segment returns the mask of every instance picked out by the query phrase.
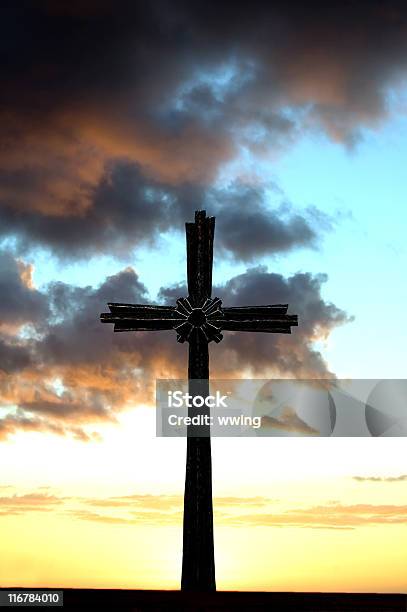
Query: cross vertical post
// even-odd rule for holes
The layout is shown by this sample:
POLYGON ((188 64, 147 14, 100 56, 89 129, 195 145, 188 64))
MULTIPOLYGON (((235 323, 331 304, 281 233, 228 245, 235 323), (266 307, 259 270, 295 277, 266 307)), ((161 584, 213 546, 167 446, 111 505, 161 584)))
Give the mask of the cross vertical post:
MULTIPOLYGON (((212 341, 218 343, 223 339, 222 331, 242 332, 291 333, 291 327, 298 325, 297 315, 287 315, 288 304, 224 307, 218 297, 211 298, 212 280, 213 247, 215 218, 206 216, 206 211, 195 211, 195 223, 186 223, 188 297, 178 299, 175 306, 116 303, 108 303, 110 313, 101 313, 101 322, 114 324, 114 332, 176 330, 178 342, 189 342, 188 378, 190 395, 207 397, 209 393, 209 357, 208 344, 212 341)), ((184 503, 183 538, 183 556, 181 586, 182 590, 197 591, 211 591, 216 590, 214 553, 212 493, 211 442, 209 425, 189 425, 187 429, 187 450, 184 503)), ((199 413, 204 416, 209 415, 209 410, 204 404, 199 413)), ((196 414, 190 407, 189 416, 196 414)))
MULTIPOLYGON (((194 426, 188 426, 184 506, 183 531, 183 553, 181 589, 203 591, 216 590, 214 551, 212 494, 211 442, 210 435, 194 435, 194 426)), ((197 211, 195 215, 195 223, 186 223, 188 299, 193 309, 201 308, 211 296, 214 226, 214 218, 206 218, 205 211, 197 211)), ((188 378, 190 394, 206 397, 209 393, 209 362, 208 339, 195 327, 188 338, 189 346, 188 378)), ((209 409, 202 408, 200 412, 209 414, 209 409)), ((200 313, 199 309, 191 312, 200 313)))

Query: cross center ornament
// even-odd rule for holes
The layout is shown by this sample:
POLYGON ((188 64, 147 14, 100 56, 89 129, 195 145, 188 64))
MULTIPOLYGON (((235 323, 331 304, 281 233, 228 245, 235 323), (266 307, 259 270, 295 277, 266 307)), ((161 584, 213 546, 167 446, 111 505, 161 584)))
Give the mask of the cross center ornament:
MULTIPOLYGON (((181 297, 176 302, 176 306, 161 306, 108 303, 110 313, 101 313, 101 322, 114 324, 114 331, 153 331, 175 329, 179 343, 188 342, 189 348, 188 376, 190 395, 209 395, 209 359, 208 344, 212 341, 218 343, 223 339, 222 331, 235 331, 281 333, 291 333, 291 327, 298 325, 297 315, 287 315, 288 304, 259 306, 223 307, 220 299, 212 296, 212 272, 215 217, 206 217, 206 211, 195 211, 195 223, 186 223, 188 297, 181 297)), ((208 426, 201 426, 197 435, 193 427, 188 427, 183 530, 183 550, 181 590, 208 591, 216 590, 214 554, 212 494, 211 445, 208 426)))
POLYGON ((181 323, 173 328, 177 331, 177 340, 180 342, 189 341, 191 334, 198 333, 202 335, 208 343, 213 340, 218 343, 222 340, 221 328, 218 323, 223 317, 223 313, 221 309, 221 300, 218 298, 210 299, 208 297, 202 307, 193 307, 188 298, 179 298, 177 301, 177 308, 175 312, 181 319, 181 323))

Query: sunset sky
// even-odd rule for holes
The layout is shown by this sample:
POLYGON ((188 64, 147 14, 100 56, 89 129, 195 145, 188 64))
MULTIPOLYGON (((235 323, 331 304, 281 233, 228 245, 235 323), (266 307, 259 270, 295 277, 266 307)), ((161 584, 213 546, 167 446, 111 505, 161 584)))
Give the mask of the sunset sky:
MULTIPOLYGON (((407 14, 404 2, 258 2, 57 0, 18 1, 1 4, 2 79, 0 93, 0 541, 0 586, 179 588, 182 550, 182 504, 186 440, 155 438, 155 378, 182 378, 186 376, 187 346, 178 344, 174 332, 116 334, 98 321, 108 301, 170 304, 185 293, 186 263, 184 226, 199 208, 216 217, 213 293, 227 305, 287 303, 300 320, 291 336, 226 332, 222 343, 210 347, 213 378, 405 378, 406 312, 407 14)), ((280 438, 213 439, 213 475, 217 589, 407 592, 407 456, 404 438, 280 438)))

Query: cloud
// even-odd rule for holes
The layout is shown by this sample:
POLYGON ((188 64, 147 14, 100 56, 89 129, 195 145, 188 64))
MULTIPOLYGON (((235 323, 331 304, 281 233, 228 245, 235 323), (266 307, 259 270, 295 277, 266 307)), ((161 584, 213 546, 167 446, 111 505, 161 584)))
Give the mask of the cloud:
POLYGON ((6 496, 0 496, 0 515, 4 516, 18 514, 43 511, 48 512, 54 511, 55 507, 63 504, 64 499, 54 495, 36 492, 19 495, 17 494, 6 496))
POLYGON ((31 361, 31 356, 29 350, 25 347, 5 340, 0 337, 0 377, 2 373, 8 374, 20 371, 30 365, 31 361))
POLYGON ((104 523, 116 525, 120 525, 127 524, 133 525, 138 522, 135 518, 128 518, 116 516, 112 516, 98 513, 87 510, 74 510, 69 512, 69 515, 74 519, 84 520, 88 521, 104 523))
MULTIPOLYGON (((256 376, 262 375, 266 376, 271 373, 302 378, 324 378, 334 376, 328 370, 321 354, 313 346, 313 341, 326 338, 335 327, 352 320, 345 312, 334 305, 323 300, 321 296, 321 287, 327 279, 326 275, 313 275, 306 273, 297 273, 286 279, 281 275, 269 272, 264 265, 248 269, 245 273, 235 276, 221 286, 214 286, 212 294, 222 299, 224 306, 235 306, 289 303, 289 313, 298 315, 299 325, 288 335, 257 333, 231 332, 225 333, 223 341, 212 350, 211 358, 212 368, 218 378, 230 377, 231 372, 250 371, 256 376)), ((186 288, 181 285, 161 290, 162 301, 173 303, 178 296, 185 294, 186 288)))
POLYGON ((100 513, 87 510, 73 510, 68 512, 72 518, 82 520, 112 524, 125 524, 130 525, 145 524, 149 524, 157 526, 174 525, 180 525, 182 522, 182 512, 170 512, 140 511, 134 512, 132 516, 122 517, 124 516, 109 515, 104 513, 100 513))
MULTIPOLYGON (((17 266, 10 265, 8 283, 30 297, 33 291, 40 308, 35 316, 23 309, 20 319, 31 316, 30 326, 22 336, 7 336, 0 344, 1 365, 0 374, 0 403, 10 411, 0 420, 0 438, 5 439, 19 431, 42 431, 89 441, 97 439, 97 434, 91 428, 100 423, 116 423, 118 413, 141 403, 153 403, 154 382, 156 378, 185 378, 187 359, 187 347, 176 342, 174 331, 114 334, 110 325, 101 325, 98 315, 106 309, 106 302, 147 303, 149 298, 145 287, 133 269, 128 267, 107 278, 97 287, 79 287, 55 281, 40 291, 22 286, 17 266)), ((300 323, 291 335, 240 333, 227 332, 219 346, 211 347, 212 375, 219 378, 232 378, 250 370, 255 376, 275 374, 311 377, 331 377, 320 353, 313 348, 313 341, 328 334, 336 326, 348 321, 346 313, 321 299, 321 286, 326 277, 299 273, 287 279, 277 274, 269 273, 265 267, 255 267, 213 290, 228 306, 286 302, 290 304, 290 312, 298 314, 300 323)), ((174 305, 177 297, 187 294, 184 286, 161 289, 161 300, 174 305)))
MULTIPOLYGON (((378 525, 407 525, 407 506, 402 504, 377 504, 373 503, 345 504, 335 501, 328 501, 319 505, 282 507, 278 501, 264 496, 223 496, 214 498, 214 513, 216 524, 231 527, 261 527, 347 530, 378 525)), ((21 494, 4 495, 0 497, 0 515, 8 515, 35 512, 51 512, 75 519, 117 525, 153 524, 157 526, 182 524, 182 511, 183 499, 181 494, 150 494, 136 493, 118 496, 95 498, 83 496, 64 496, 54 493, 49 488, 45 494, 40 488, 32 492, 21 494)))
MULTIPOLYGON (((22 253, 34 245, 46 246, 60 257, 76 258, 105 253, 128 258, 134 246, 153 245, 163 232, 171 230, 184 231, 184 220, 193 218, 195 208, 208 208, 211 214, 218 215, 217 224, 216 243, 224 254, 247 261, 263 256, 305 247, 316 248, 319 244, 321 234, 333 228, 335 220, 312 207, 303 212, 296 212, 291 204, 284 201, 274 209, 270 207, 266 188, 260 185, 249 186, 237 181, 226 189, 207 187, 187 181, 175 186, 144 175, 140 166, 127 160, 120 160, 107 164, 99 180, 93 187, 86 190, 86 205, 81 208, 69 206, 67 212, 59 212, 49 209, 38 209, 32 205, 23 210, 16 208, 7 199, 3 200, 1 236, 16 235, 18 250, 22 253)), ((15 186, 17 190, 21 184, 21 177, 17 176, 15 186)), ((54 198, 55 206, 59 198, 54 198)))
POLYGON ((0 250, 0 290, 1 294, 0 307, 0 325, 5 326, 16 326, 31 322, 38 322, 48 314, 47 302, 45 296, 33 288, 31 280, 30 269, 27 265, 20 261, 15 259, 8 251, 0 250))
MULTIPOLYGON (((180 495, 163 495, 141 494, 135 494, 131 495, 105 498, 95 498, 85 499, 84 502, 88 505, 99 507, 124 508, 131 510, 135 508, 142 508, 150 510, 178 510, 183 504, 183 497, 180 495)), ((246 496, 215 496, 213 502, 215 507, 256 506, 263 506, 273 501, 266 497, 260 496, 244 497, 246 496)))
MULTIPOLYGON (((179 494, 134 494, 103 498, 64 496, 52 493, 50 487, 39 487, 36 491, 23 494, 3 495, 0 499, 0 516, 28 513, 40 511, 68 515, 75 519, 113 524, 136 524, 141 522, 158 525, 177 524, 182 523, 183 496, 179 494), (43 488, 47 489, 46 493, 42 492, 43 488)), ((225 510, 236 511, 236 508, 250 508, 263 507, 273 501, 266 497, 224 496, 214 498, 213 502, 216 516, 223 517, 225 510)))
MULTIPOLYGON (((3 142, 0 154, 0 202, 3 236, 17 237, 20 249, 43 245, 64 257, 82 257, 101 252, 121 254, 142 243, 154 241, 160 232, 183 226, 181 198, 190 185, 208 197, 223 168, 245 151, 258 159, 291 145, 297 137, 311 130, 324 131, 332 139, 352 146, 358 139, 364 126, 376 127, 390 114, 387 92, 402 83, 407 68, 406 7, 398 1, 359 3, 307 3, 307 7, 257 1, 247 4, 225 1, 221 7, 210 3, 160 0, 152 4, 123 2, 119 11, 111 1, 55 4, 44 0, 6 7, 2 15, 5 26, 1 43, 8 57, 4 65, 0 120, 3 142)), ((248 262, 261 255, 317 244, 320 224, 328 221, 313 209, 303 212, 268 207, 260 191, 245 186, 231 188, 229 195, 216 192, 219 203, 219 233, 223 248, 248 262), (231 214, 231 197, 240 203, 231 214)))
MULTIPOLYGON (((74 257, 111 252, 122 256, 128 255, 133 244, 152 243, 160 231, 171 228, 171 222, 163 200, 164 193, 160 184, 144 177, 137 165, 123 161, 110 164, 105 169, 94 186, 90 186, 81 197, 87 200, 82 208, 69 207, 66 212, 55 210, 38 210, 32 205, 21 211, 3 201, 4 206, 1 234, 16 234, 19 239, 18 245, 21 251, 35 243, 48 247, 61 257, 69 256, 74 257)), ((53 198, 54 206, 58 206, 59 198, 53 198)))
POLYGON ((51 283, 44 292, 37 292, 47 309, 45 318, 31 323, 32 329, 19 339, 19 345, 14 347, 15 338, 8 338, 6 343, 0 343, 2 358, 0 372, 0 403, 11 411, 0 419, 0 437, 4 439, 18 431, 40 431, 72 436, 85 441, 97 439, 97 433, 86 431, 86 425, 102 422, 116 423, 116 412, 147 398, 151 400, 154 375, 160 368, 165 372, 181 368, 182 348, 174 359, 174 335, 166 339, 166 333, 148 339, 145 334, 138 338, 133 334, 114 335, 110 327, 101 325, 99 318, 108 301, 146 302, 146 289, 132 269, 127 268, 118 274, 107 278, 97 289, 77 287, 58 282, 51 283))
POLYGON ((400 482, 407 481, 407 474, 403 474, 398 476, 387 476, 383 477, 375 476, 354 476, 352 477, 355 481, 360 482, 383 482, 387 483, 392 482, 400 482))
POLYGON ((116 497, 87 499, 85 500, 85 504, 97 507, 124 508, 131 510, 138 508, 146 508, 150 510, 168 510, 179 509, 183 503, 183 498, 179 495, 162 495, 140 494, 129 495, 116 497))
POLYGON ((217 243, 226 254, 230 253, 244 261, 251 261, 262 256, 267 255, 286 252, 303 247, 316 247, 319 243, 322 232, 331 227, 331 222, 328 216, 311 209, 299 215, 289 204, 283 204, 273 210, 267 209, 264 205, 264 194, 262 189, 250 187, 229 191, 224 201, 218 197, 219 207, 219 215, 217 219, 217 243), (224 205, 229 201, 229 206, 224 205))
MULTIPOLYGON (((9 8, 4 17, 8 26, 3 41, 9 52, 9 61, 5 67, 3 101, 20 112, 31 107, 31 117, 71 118, 89 112, 90 131, 107 131, 102 119, 110 126, 110 134, 120 134, 122 141, 135 140, 135 153, 143 140, 137 135, 148 132, 151 143, 170 135, 178 145, 184 133, 194 125, 215 138, 218 131, 223 135, 238 120, 242 123, 254 109, 257 122, 271 124, 281 131, 290 131, 291 121, 278 113, 282 104, 302 107, 309 104, 317 115, 334 133, 351 129, 353 123, 372 120, 385 111, 383 87, 399 78, 406 66, 405 7, 401 2, 347 4, 332 2, 328 8, 320 2, 310 2, 306 7, 256 1, 249 6, 225 1, 221 7, 200 3, 158 1, 155 5, 124 3, 119 12, 111 2, 87 3, 73 12, 66 2, 56 10, 50 2, 29 3, 24 7, 9 8), (92 116, 89 111, 96 107, 100 111, 92 116), (334 123, 330 111, 339 117, 334 123), (119 131, 124 122, 128 129, 119 131), (26 95, 21 97, 22 86, 26 95)), ((185 150, 185 158, 196 150, 185 150)))
POLYGON ((46 297, 32 286, 32 267, 18 260, 5 250, 0 250, 0 292, 1 296, 0 305, 0 379, 6 375, 20 371, 32 363, 31 349, 20 339, 18 334, 26 324, 37 324, 41 326, 41 321, 48 316, 49 312, 46 297))
POLYGON ((97 441, 101 438, 96 432, 87 433, 83 428, 73 425, 66 425, 58 422, 58 414, 56 420, 49 419, 28 415, 20 408, 16 414, 8 414, 0 419, 0 441, 6 440, 15 433, 22 432, 32 432, 49 433, 62 436, 70 436, 77 440, 84 442, 97 441))
POLYGON ((394 525, 407 524, 407 506, 392 504, 383 505, 377 504, 361 504, 345 505, 339 503, 316 506, 302 509, 291 509, 284 512, 245 514, 230 516, 227 524, 237 526, 288 527, 334 529, 352 529, 365 526, 376 525, 394 525))
POLYGON ((217 507, 228 506, 233 508, 240 506, 258 506, 260 507, 271 503, 277 501, 263 496, 242 497, 234 496, 224 496, 222 497, 216 497, 213 499, 215 508, 217 507))

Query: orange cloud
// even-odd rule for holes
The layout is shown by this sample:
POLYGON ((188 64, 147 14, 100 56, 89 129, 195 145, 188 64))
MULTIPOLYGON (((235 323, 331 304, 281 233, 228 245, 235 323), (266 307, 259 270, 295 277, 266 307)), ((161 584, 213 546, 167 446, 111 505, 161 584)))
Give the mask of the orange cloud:
MULTIPOLYGON (((234 526, 290 527, 320 529, 353 529, 371 525, 407 525, 407 506, 400 504, 343 504, 335 502, 300 508, 296 507, 281 511, 275 500, 265 497, 226 496, 213 498, 216 524, 234 526)), ((55 495, 51 492, 43 493, 39 490, 36 492, 0 497, 0 515, 39 511, 50 511, 66 514, 79 520, 102 522, 114 524, 135 524, 140 523, 160 525, 180 525, 182 518, 183 497, 177 494, 169 495, 136 494, 103 498, 72 497, 55 495), (90 510, 89 506, 98 510, 90 510)))
POLYGON ((51 511, 56 507, 64 503, 64 499, 51 494, 40 493, 29 493, 21 495, 14 494, 14 495, 0 497, 0 514, 5 516, 12 514, 19 514, 28 512, 51 511))
POLYGON ((294 509, 281 513, 273 513, 243 514, 236 516, 231 516, 228 521, 229 524, 258 526, 316 528, 343 529, 352 529, 363 526, 379 524, 385 525, 396 524, 407 524, 407 505, 356 504, 352 505, 328 504, 302 509, 294 509))
MULTIPOLYGON (((99 323, 99 314, 106 309, 106 302, 113 300, 136 303, 145 302, 148 298, 145 288, 130 267, 106 279, 98 288, 69 286, 63 283, 52 283, 44 293, 26 285, 20 276, 27 273, 26 283, 30 283, 28 267, 13 266, 13 260, 8 256, 8 301, 2 303, 6 315, 24 324, 29 320, 32 330, 17 340, 10 336, 0 343, 3 367, 0 371, 0 403, 10 411, 0 421, 0 436, 4 439, 20 430, 53 432, 58 435, 70 435, 83 440, 97 439, 96 434, 86 431, 88 425, 105 422, 116 423, 118 412, 143 404, 154 404, 154 379, 159 378, 184 378, 187 359, 187 346, 176 345, 174 332, 114 334, 112 329, 99 323)), ((288 303, 293 312, 298 312, 301 324, 292 336, 282 338, 275 335, 227 333, 212 355, 212 375, 218 378, 239 378, 243 372, 266 376, 270 373, 290 372, 295 376, 330 377, 319 353, 313 351, 310 342, 316 326, 329 330, 346 320, 346 314, 320 299, 320 279, 304 274, 296 275, 287 280, 262 268, 255 268, 230 280, 226 285, 215 288, 216 293, 229 305, 251 303, 255 299, 257 303, 276 302, 282 299, 288 303)), ((162 297, 169 303, 175 303, 175 298, 187 291, 183 286, 162 291, 162 297)), ((293 422, 293 415, 284 414, 281 426, 288 428, 302 424, 293 422)))
POLYGON ((359 482, 384 482, 388 483, 401 482, 407 481, 407 474, 400 474, 402 475, 394 476, 354 476, 353 479, 359 482))

